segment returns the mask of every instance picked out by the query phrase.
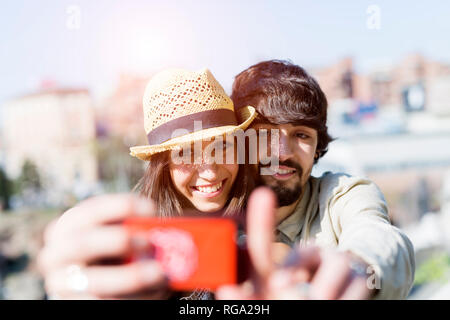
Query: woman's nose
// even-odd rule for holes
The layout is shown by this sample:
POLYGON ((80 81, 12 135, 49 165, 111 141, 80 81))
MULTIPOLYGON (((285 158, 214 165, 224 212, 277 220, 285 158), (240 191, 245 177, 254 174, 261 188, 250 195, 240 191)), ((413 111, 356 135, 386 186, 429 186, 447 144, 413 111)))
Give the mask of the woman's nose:
POLYGON ((204 178, 202 179, 214 181, 218 176, 218 168, 217 164, 213 163, 205 163, 198 165, 198 173, 199 177, 204 178))

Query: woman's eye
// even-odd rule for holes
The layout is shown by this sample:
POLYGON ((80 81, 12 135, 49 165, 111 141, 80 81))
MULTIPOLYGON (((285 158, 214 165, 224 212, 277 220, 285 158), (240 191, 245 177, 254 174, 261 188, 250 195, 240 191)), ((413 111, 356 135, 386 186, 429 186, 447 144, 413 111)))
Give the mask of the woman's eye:
POLYGON ((218 143, 216 144, 214 149, 218 149, 227 150, 228 148, 232 148, 233 146, 233 144, 225 142, 221 143, 218 143))
POLYGON ((223 145, 224 150, 225 149, 229 149, 234 148, 234 144, 229 142, 225 142, 223 145))

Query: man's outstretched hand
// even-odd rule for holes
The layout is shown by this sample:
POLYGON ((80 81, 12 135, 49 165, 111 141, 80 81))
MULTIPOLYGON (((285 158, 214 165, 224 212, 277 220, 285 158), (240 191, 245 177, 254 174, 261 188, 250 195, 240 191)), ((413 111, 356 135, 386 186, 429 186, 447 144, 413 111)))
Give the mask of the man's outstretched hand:
POLYGON ((274 244, 275 215, 277 208, 277 203, 275 195, 270 189, 262 187, 255 190, 250 197, 247 213, 247 244, 253 268, 251 279, 240 285, 221 286, 216 292, 216 298, 228 300, 263 299, 367 299, 374 293, 367 287, 367 274, 355 270, 366 270, 367 266, 362 260, 350 253, 333 250, 326 250, 315 247, 300 248, 296 247, 290 250, 288 255, 281 265, 276 263, 280 256, 284 256, 286 249, 281 243, 274 244))

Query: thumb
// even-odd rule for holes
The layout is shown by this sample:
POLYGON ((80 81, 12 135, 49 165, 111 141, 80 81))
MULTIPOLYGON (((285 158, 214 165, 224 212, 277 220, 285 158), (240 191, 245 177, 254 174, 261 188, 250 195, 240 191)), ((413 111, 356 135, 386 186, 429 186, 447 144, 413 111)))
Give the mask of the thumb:
POLYGON ((271 251, 274 236, 273 235, 277 202, 275 195, 269 188, 261 187, 253 191, 249 199, 247 214, 247 244, 249 253, 256 276, 257 280, 261 281, 267 280, 273 268, 272 249, 271 251))

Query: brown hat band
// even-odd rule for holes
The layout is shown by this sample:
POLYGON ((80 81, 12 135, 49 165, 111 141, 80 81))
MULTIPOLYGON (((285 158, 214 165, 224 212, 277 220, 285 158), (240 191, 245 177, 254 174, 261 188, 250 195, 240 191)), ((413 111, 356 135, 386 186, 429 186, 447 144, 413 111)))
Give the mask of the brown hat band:
POLYGON ((188 133, 193 133, 196 128, 194 126, 194 121, 201 121, 201 129, 206 129, 223 126, 234 125, 238 125, 234 111, 227 109, 217 109, 213 110, 204 111, 188 115, 172 120, 161 125, 150 131, 147 136, 150 145, 157 145, 179 136, 185 135, 187 129, 188 133), (179 133, 174 131, 178 129, 186 129, 184 130, 179 130, 179 133))

